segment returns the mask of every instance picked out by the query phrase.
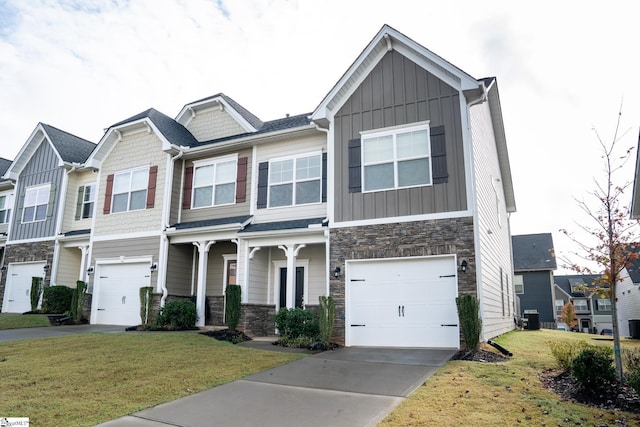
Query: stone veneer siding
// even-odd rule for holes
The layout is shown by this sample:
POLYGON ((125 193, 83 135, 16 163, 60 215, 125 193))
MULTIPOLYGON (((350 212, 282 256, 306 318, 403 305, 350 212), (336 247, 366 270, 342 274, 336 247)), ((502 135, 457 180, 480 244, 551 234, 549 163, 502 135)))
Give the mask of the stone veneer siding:
POLYGON ((252 337, 269 336, 275 336, 275 305, 257 304, 242 304, 240 321, 237 329, 252 337))
MULTIPOLYGON (((7 266, 12 263, 33 262, 46 260, 47 265, 50 267, 47 271, 44 280, 44 286, 46 287, 50 285, 53 256, 55 244, 53 240, 35 242, 12 245, 5 246, 5 254, 4 265, 7 266)), ((0 283, 0 311, 2 308, 1 306, 4 299, 4 294, 6 286, 6 274, 3 274, 0 283)))
POLYGON ((471 217, 400 223, 394 223, 330 229, 330 265, 333 270, 337 265, 343 271, 338 279, 330 278, 330 292, 335 302, 335 313, 334 330, 332 340, 341 344, 345 344, 345 260, 377 259, 456 254, 459 260, 466 259, 468 264, 467 273, 459 275, 458 286, 459 295, 468 294, 477 295, 477 288, 475 272, 475 260, 473 222, 471 217))

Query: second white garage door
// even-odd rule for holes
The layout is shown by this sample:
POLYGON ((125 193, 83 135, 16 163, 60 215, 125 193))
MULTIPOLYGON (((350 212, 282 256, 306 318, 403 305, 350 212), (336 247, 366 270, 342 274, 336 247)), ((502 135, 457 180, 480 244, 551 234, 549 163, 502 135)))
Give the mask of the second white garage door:
POLYGON ((42 262, 22 263, 12 263, 8 265, 4 302, 2 311, 9 313, 23 313, 31 310, 30 294, 33 277, 44 277, 44 268, 47 262, 41 261, 42 262))
POLYGON ((455 299, 457 295, 457 283, 455 258, 451 256, 442 257, 412 258, 380 260, 352 261, 348 263, 346 296, 347 300, 346 327, 346 344, 352 346, 399 347, 459 348, 459 328, 455 299))
POLYGON ((139 293, 141 287, 150 286, 150 276, 149 263, 125 263, 101 265, 97 268, 94 289, 94 295, 96 299, 93 304, 92 323, 103 324, 132 326, 141 324, 140 313, 140 302, 139 293))

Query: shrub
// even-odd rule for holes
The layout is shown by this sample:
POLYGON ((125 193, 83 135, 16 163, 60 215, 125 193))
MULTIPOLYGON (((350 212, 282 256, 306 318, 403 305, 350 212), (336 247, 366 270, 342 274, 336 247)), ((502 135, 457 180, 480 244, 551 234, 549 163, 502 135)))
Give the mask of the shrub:
POLYGON ((71 304, 71 315, 74 321, 80 321, 83 317, 83 308, 86 297, 87 285, 84 281, 76 281, 76 287, 73 291, 72 299, 71 304))
POLYGON ((616 376, 615 369, 612 364, 612 358, 605 351, 601 351, 595 348, 586 348, 577 355, 571 364, 571 375, 576 382, 578 387, 584 390, 598 390, 602 389, 610 383, 616 381, 616 376))
POLYGON ((284 344, 302 337, 310 338, 312 341, 317 339, 319 335, 319 330, 318 317, 317 313, 299 308, 290 309, 282 308, 276 313, 275 320, 275 324, 281 337, 281 340, 284 344))
POLYGON ((580 353, 586 349, 591 349, 606 356, 610 356, 612 353, 612 349, 608 347, 596 346, 591 345, 584 341, 580 341, 576 342, 551 342, 550 345, 552 354, 556 360, 558 368, 568 373, 574 360, 580 353))
POLYGON ((456 298, 456 303, 462 332, 465 342, 465 346, 467 350, 474 350, 479 346, 482 323, 479 317, 479 301, 474 295, 464 295, 456 298))
POLYGON ((144 325, 148 325, 152 306, 153 291, 153 287, 140 287, 140 311, 141 323, 144 325))
POLYGON ((640 367, 640 347, 635 347, 633 348, 629 348, 623 349, 622 357, 623 359, 624 365, 628 371, 631 371, 639 367, 640 367))
POLYGON ((43 279, 40 277, 32 277, 32 281, 30 293, 30 301, 31 311, 36 311, 40 300, 40 298, 43 292, 43 286, 42 288, 43 279))
POLYGON ((228 285, 226 291, 226 295, 225 316, 228 327, 231 330, 236 330, 240 319, 241 313, 241 287, 238 285, 228 285))
POLYGON ((331 338, 333 330, 335 306, 332 296, 319 296, 319 327, 320 341, 327 345, 331 338))
POLYGON ((172 330, 195 329, 195 324, 198 318, 195 304, 188 300, 178 300, 167 303, 161 310, 158 316, 157 322, 158 326, 164 327, 172 330))
POLYGON ((634 368, 626 373, 625 378, 626 383, 636 391, 636 393, 640 394, 640 364, 634 368))
POLYGON ((44 289, 43 294, 43 311, 46 313, 53 313, 60 314, 70 312, 73 295, 74 290, 66 286, 51 286, 44 289))

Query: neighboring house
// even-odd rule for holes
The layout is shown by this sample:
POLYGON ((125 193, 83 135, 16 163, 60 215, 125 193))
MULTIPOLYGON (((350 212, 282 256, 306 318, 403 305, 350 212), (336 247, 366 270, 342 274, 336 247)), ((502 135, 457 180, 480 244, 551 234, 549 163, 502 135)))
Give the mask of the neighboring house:
POLYGON ((236 283, 243 290, 240 328, 251 335, 275 334, 274 315, 279 308, 316 308, 320 296, 331 295, 335 301, 334 340, 349 346, 460 347, 460 333, 455 298, 467 293, 479 297, 484 340, 512 330, 515 302, 509 217, 515 203, 496 78, 477 80, 394 29, 384 26, 313 112, 265 122, 222 93, 186 104, 174 120, 152 108, 109 127, 93 152, 74 173, 76 200, 93 201, 93 218, 87 223, 82 204, 65 203, 64 233, 55 233, 61 268, 64 252, 73 246, 87 257, 67 268, 88 273, 92 323, 132 325, 139 323, 139 288, 147 285, 154 289, 156 308, 173 299, 191 298, 196 303, 199 325, 224 325, 225 287, 236 283))
POLYGON ((4 256, 9 224, 12 216, 14 195, 14 184, 11 180, 2 178, 12 163, 9 159, 0 158, 0 282, 6 274, 7 268, 4 263, 4 256))
POLYGON ((565 276, 554 276, 555 286, 555 294, 556 318, 560 321, 562 306, 568 302, 572 303, 575 310, 578 323, 574 328, 581 332, 594 333, 598 333, 604 329, 612 329, 612 311, 610 298, 604 296, 600 296, 592 290, 594 286, 594 282, 600 275, 563 275, 565 276))
MULTIPOLYGON (((70 253, 63 249, 65 242, 65 233, 77 230, 70 222, 66 211, 67 203, 75 204, 78 190, 75 183, 84 172, 83 164, 94 148, 95 144, 46 124, 39 123, 3 176, 16 184, 12 218, 9 224, 3 263, 7 268, 7 274, 0 282, 0 292, 3 312, 24 312, 30 310, 30 292, 32 277, 42 277, 46 285, 62 284, 75 287, 75 281, 82 277, 81 266, 83 252, 76 248, 70 253), (59 269, 60 262, 64 268, 59 269)), ((83 242, 88 245, 89 234, 88 223, 83 242)))
POLYGON ((631 336, 630 320, 637 324, 636 321, 640 321, 640 260, 635 260, 632 264, 624 270, 621 275, 621 280, 616 287, 616 291, 617 305, 616 303, 618 326, 620 336, 625 337, 631 336))
POLYGON ((515 292, 519 298, 520 310, 519 315, 534 311, 538 312, 540 322, 549 323, 556 323, 554 281, 553 272, 557 267, 552 237, 551 233, 536 234, 512 236, 515 292))

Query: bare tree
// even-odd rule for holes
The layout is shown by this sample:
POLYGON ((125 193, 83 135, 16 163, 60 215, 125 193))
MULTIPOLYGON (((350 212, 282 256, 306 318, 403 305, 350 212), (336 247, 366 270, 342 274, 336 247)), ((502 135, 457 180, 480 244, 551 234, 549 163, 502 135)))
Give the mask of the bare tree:
POLYGON ((630 219, 630 209, 623 194, 631 187, 633 181, 627 178, 618 183, 618 176, 632 156, 633 147, 623 149, 619 147, 626 132, 620 133, 620 125, 622 110, 622 105, 619 111, 614 134, 610 143, 605 143, 595 128, 594 130, 602 152, 603 175, 601 179, 594 178, 595 189, 589 193, 597 202, 592 205, 583 200, 577 200, 578 206, 589 216, 591 225, 577 223, 577 227, 594 239, 588 243, 566 230, 559 230, 578 245, 579 251, 572 253, 596 266, 599 270, 569 261, 567 267, 581 274, 599 274, 598 278, 586 292, 609 296, 611 302, 614 344, 614 354, 616 373, 619 381, 623 382, 623 372, 620 348, 620 339, 617 316, 616 285, 622 280, 621 272, 639 257, 635 247, 638 235, 638 226, 636 221, 630 219))

